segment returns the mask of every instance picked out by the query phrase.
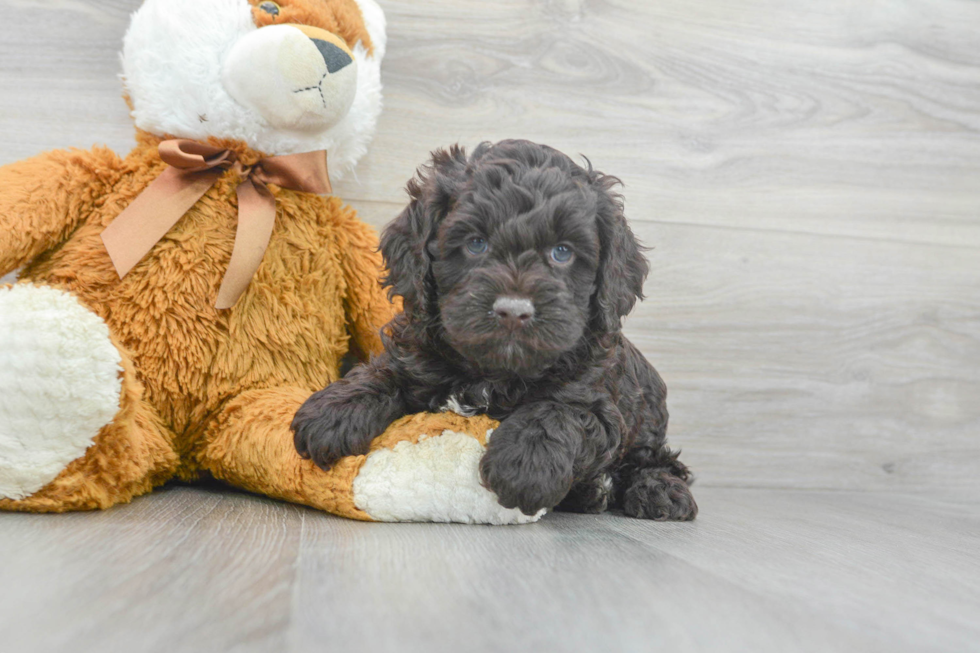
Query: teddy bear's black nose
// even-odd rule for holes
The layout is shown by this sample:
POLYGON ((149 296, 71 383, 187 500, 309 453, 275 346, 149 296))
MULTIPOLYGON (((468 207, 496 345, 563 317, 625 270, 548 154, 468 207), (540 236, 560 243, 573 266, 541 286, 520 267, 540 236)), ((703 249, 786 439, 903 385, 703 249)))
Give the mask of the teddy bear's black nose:
POLYGON ((321 54, 327 66, 329 73, 333 74, 352 63, 352 58, 340 48, 332 43, 324 40, 313 38, 312 40, 321 54))

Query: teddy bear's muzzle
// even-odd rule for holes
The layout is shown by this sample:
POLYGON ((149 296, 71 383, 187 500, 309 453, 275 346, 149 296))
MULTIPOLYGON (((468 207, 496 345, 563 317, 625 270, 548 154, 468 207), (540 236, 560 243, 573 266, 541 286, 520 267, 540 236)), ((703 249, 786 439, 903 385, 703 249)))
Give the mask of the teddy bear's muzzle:
POLYGON ((257 112, 275 128, 311 132, 325 131, 341 120, 351 108, 357 88, 357 63, 351 51, 341 38, 325 30, 309 26, 288 24, 271 26, 259 29, 238 41, 230 51, 224 63, 222 74, 223 85, 231 97, 246 108, 257 112))

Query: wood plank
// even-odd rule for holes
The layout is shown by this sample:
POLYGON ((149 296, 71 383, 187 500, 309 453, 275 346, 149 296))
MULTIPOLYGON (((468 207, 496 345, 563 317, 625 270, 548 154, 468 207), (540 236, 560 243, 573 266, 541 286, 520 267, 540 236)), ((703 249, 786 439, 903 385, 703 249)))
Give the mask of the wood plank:
POLYGON ((140 0, 109 0, 95 4, 78 0, 55 0, 47 2, 33 2, 22 0, 0 0, 0 9, 6 18, 0 25, 0 134, 0 165, 22 159, 46 150, 75 147, 87 149, 96 144, 105 144, 124 154, 135 145, 134 128, 122 95, 119 54, 130 13, 140 5, 140 0))
MULTIPOLYGON (((802 606, 809 618, 841 627, 847 632, 868 638, 857 648, 855 642, 833 643, 822 650, 908 651, 971 650, 980 642, 980 586, 977 582, 980 569, 975 553, 980 543, 980 517, 975 502, 938 502, 931 495, 905 496, 882 493, 761 491, 701 491, 698 495, 702 509, 695 534, 674 523, 651 529, 648 524, 628 519, 608 520, 604 525, 617 532, 630 535, 657 554, 666 554, 728 581, 745 591, 755 592, 778 605, 802 606)), ((808 642, 804 626, 797 631, 808 642)))
POLYGON ((792 641, 794 650, 828 650, 833 643, 853 641, 844 630, 811 620, 803 610, 785 606, 726 582, 718 583, 713 575, 647 547, 610 529, 608 522, 617 518, 553 515, 532 528, 465 528, 441 525, 372 525, 309 520, 301 554, 296 596, 297 610, 291 642, 299 650, 313 649, 317 642, 328 641, 346 651, 447 651, 558 650, 567 651, 738 650, 771 651, 792 641), (797 636, 798 629, 817 635, 808 641, 797 636))
MULTIPOLYGON (((377 138, 356 179, 337 184, 338 194, 349 199, 399 202, 403 184, 432 148, 458 141, 468 145, 508 137, 525 137, 591 156, 599 168, 626 180, 639 219, 864 236, 944 244, 980 244, 980 63, 979 5, 951 0, 888 1, 859 6, 845 0, 805 6, 771 0, 701 3, 695 13, 681 0, 654 3, 569 1, 529 4, 525 2, 382 2, 389 16, 391 45, 384 69, 387 99, 377 138)), ((120 94, 116 53, 129 14, 139 0, 114 0, 97 8, 76 0, 42 4, 0 0, 8 20, 0 27, 0 56, 7 63, 0 79, 0 164, 46 149, 105 142, 124 152, 133 140, 120 94), (45 39, 36 39, 36 25, 45 25, 45 39)))
POLYGON ((965 651, 980 641, 980 568, 974 554, 980 542, 980 520, 974 503, 891 493, 697 489, 702 512, 693 524, 657 524, 617 516, 548 515, 537 525, 501 528, 442 525, 381 525, 347 521, 310 510, 210 487, 173 487, 107 512, 60 516, 0 515, 0 636, 11 651, 187 650, 382 651, 618 650, 727 651, 965 651))
POLYGON ((529 5, 523 2, 464 3, 394 2, 385 4, 394 25, 386 72, 389 111, 382 117, 378 142, 362 170, 367 192, 350 191, 346 197, 389 200, 430 148, 459 140, 465 144, 516 136, 545 141, 568 152, 588 154, 600 169, 623 178, 644 219, 866 236, 951 244, 978 243, 978 179, 980 175, 980 69, 978 65, 980 6, 959 2, 881 2, 862 8, 844 0, 814 6, 763 0, 700 3, 695 13, 684 1, 591 3, 569 0, 529 5))
POLYGON ((647 298, 628 319, 626 331, 663 375, 669 387, 670 436, 706 485, 887 489, 940 487, 955 491, 980 491, 980 317, 980 280, 977 253, 972 249, 698 226, 638 224, 637 234, 651 246, 652 273, 646 285, 647 298))
POLYGON ((0 585, 5 589, 0 598, 0 640, 9 651, 202 650, 283 651, 284 630, 290 618, 290 596, 303 511, 298 507, 218 489, 174 487, 106 512, 47 515, 0 514, 0 585))

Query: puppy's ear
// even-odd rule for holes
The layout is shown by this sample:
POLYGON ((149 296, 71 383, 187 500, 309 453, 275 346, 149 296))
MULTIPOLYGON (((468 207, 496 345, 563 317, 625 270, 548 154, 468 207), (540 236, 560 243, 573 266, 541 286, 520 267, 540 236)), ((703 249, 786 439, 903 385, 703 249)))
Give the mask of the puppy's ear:
POLYGON ((643 298, 643 284, 649 271, 649 265, 643 254, 643 250, 626 221, 621 197, 610 190, 621 183, 617 178, 590 171, 594 188, 598 194, 597 207, 597 221, 600 240, 601 253, 593 304, 593 318, 602 332, 611 333, 621 330, 621 321, 633 308, 637 300, 643 298))
POLYGON ((464 149, 457 145, 433 151, 431 163, 418 169, 416 176, 407 185, 410 203, 402 213, 383 230, 380 247, 388 271, 381 282, 389 288, 389 296, 402 296, 405 314, 426 313, 435 305, 435 290, 431 272, 431 258, 427 245, 435 236, 439 225, 455 204, 465 179, 467 161, 464 149))

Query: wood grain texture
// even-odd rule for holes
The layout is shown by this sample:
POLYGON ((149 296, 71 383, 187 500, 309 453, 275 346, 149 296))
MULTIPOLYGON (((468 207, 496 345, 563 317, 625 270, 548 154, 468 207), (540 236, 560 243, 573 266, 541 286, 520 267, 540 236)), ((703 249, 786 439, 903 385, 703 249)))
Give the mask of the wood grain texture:
POLYGON ((655 524, 617 516, 548 515, 536 525, 498 528, 439 525, 380 525, 347 521, 310 510, 216 488, 174 487, 105 513, 56 516, 0 515, 0 637, 10 651, 172 651, 176 650, 408 652, 489 651, 699 651, 781 653, 788 651, 884 652, 973 650, 980 641, 980 566, 974 553, 980 545, 980 520, 973 506, 925 497, 885 493, 700 489, 701 517, 691 524, 655 524))
MULTIPOLYGON (((671 390, 672 434, 705 485, 877 489, 941 487, 954 492, 980 488, 980 123, 980 3, 955 0, 802 3, 771 0, 630 2, 626 0, 411 1, 382 1, 389 18, 390 46, 384 69, 386 106, 373 147, 353 178, 336 189, 379 228, 401 210, 406 179, 435 146, 521 136, 589 155, 598 168, 624 179, 628 215, 652 252, 648 298, 628 321, 628 333, 661 370, 671 390)), ((117 50, 135 0, 0 0, 0 164, 51 148, 104 143, 125 152, 134 140, 119 85, 117 50)))
POLYGON ((420 143, 420 133, 466 143, 517 135, 546 141, 570 152, 581 152, 626 181, 637 219, 855 235, 958 244, 978 244, 976 179, 980 164, 980 58, 980 6, 965 2, 788 3, 774 0, 699 3, 696 9, 685 2, 569 1, 468 3, 400 2, 386 4, 394 22, 410 29, 393 32, 387 71, 389 108, 380 128, 386 147, 371 152, 367 198, 391 198, 406 161, 419 161, 430 144, 420 143))
POLYGON ((230 650, 241 647, 251 650, 280 650, 290 618, 290 597, 295 576, 294 560, 299 542, 299 510, 292 506, 240 496, 226 496, 216 489, 191 490, 179 488, 161 492, 159 497, 107 512, 71 514, 57 517, 0 515, 0 586, 6 588, 0 611, 0 638, 6 651, 99 651, 230 650))

